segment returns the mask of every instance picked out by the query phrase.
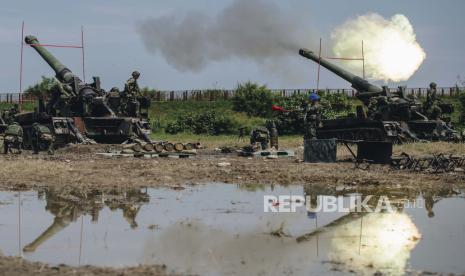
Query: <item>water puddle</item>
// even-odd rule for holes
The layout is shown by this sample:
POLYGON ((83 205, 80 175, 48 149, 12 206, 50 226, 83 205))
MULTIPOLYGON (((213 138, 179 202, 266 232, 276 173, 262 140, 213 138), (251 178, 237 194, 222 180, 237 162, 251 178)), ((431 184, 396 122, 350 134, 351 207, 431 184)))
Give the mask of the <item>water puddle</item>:
POLYGON ((399 276, 410 270, 453 273, 465 273, 463 258, 465 247, 465 202, 462 191, 445 190, 434 192, 382 191, 369 202, 379 200, 381 194, 388 196, 396 207, 402 207, 397 212, 355 213, 348 210, 332 212, 309 212, 305 207, 297 208, 296 213, 264 213, 264 195, 310 195, 310 205, 315 206, 320 201, 333 196, 342 196, 345 205, 353 194, 366 195, 359 191, 320 189, 309 190, 299 186, 247 186, 224 184, 212 184, 204 186, 187 187, 181 190, 163 188, 104 193, 97 191, 84 192, 71 189, 58 191, 48 190, 20 192, 0 192, 0 254, 14 256, 22 255, 25 259, 55 264, 112 266, 117 267, 142 264, 165 264, 169 269, 177 272, 213 275, 226 274, 251 275, 255 274, 272 275, 282 274, 315 275, 330 272, 334 274, 352 272, 359 274, 372 274, 377 271, 399 276))

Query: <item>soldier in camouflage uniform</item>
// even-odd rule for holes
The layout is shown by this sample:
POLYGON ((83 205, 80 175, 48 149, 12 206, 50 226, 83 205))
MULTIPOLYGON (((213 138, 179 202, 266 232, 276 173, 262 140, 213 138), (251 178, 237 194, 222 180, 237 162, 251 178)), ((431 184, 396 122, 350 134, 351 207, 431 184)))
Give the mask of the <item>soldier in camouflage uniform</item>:
POLYGON ((255 148, 257 147, 257 143, 261 144, 260 145, 261 150, 265 150, 268 149, 269 144, 270 140, 270 133, 268 129, 264 127, 258 127, 254 129, 253 129, 250 135, 250 142, 251 146, 255 148))
POLYGON ((12 108, 10 110, 10 116, 14 116, 13 117, 17 114, 19 113, 19 106, 18 104, 14 104, 12 108))
POLYGON ((54 154, 54 140, 55 140, 54 136, 48 127, 45 126, 38 123, 34 123, 32 126, 31 139, 34 154, 38 154, 41 149, 45 149, 47 150, 49 154, 54 154))
POLYGON ((11 124, 14 122, 15 116, 15 115, 19 113, 19 106, 18 104, 14 104, 14 106, 8 110, 4 110, 1 115, 3 121, 7 124, 11 124))
POLYGON ((321 127, 321 107, 319 103, 320 97, 315 93, 310 93, 309 98, 310 104, 307 104, 305 108, 305 114, 304 119, 305 129, 304 140, 311 139, 317 139, 317 128, 321 127))
POLYGON ((127 114, 127 115, 131 116, 138 117, 139 109, 139 105, 140 105, 137 99, 137 98, 141 96, 140 90, 137 81, 140 76, 140 74, 138 71, 134 71, 131 78, 125 83, 124 93, 125 99, 125 110, 127 114))
POLYGON ((442 114, 442 110, 439 105, 439 100, 437 96, 437 84, 433 82, 430 85, 430 87, 427 92, 427 97, 426 101, 424 105, 424 110, 430 120, 436 120, 440 118, 442 114))
POLYGON ((378 103, 377 97, 371 97, 369 101, 368 108, 368 118, 374 120, 376 119, 378 103))
POLYGON ((60 82, 56 82, 50 89, 50 98, 46 106, 46 111, 47 113, 55 116, 59 116, 61 114, 57 114, 57 110, 61 109, 69 99, 73 96, 73 92, 71 86, 67 84, 64 84, 60 82))
POLYGON ((20 154, 22 150, 23 134, 23 130, 21 126, 16 122, 14 122, 8 126, 4 133, 4 154, 8 154, 8 152, 12 152, 13 149, 16 149, 20 154))

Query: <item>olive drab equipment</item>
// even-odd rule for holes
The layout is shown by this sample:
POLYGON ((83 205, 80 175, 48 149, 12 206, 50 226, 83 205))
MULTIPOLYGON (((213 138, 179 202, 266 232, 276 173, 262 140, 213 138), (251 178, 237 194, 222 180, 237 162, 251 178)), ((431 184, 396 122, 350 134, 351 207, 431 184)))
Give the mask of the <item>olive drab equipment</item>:
MULTIPOLYGON (((436 133, 440 133, 438 139, 443 140, 456 140, 459 134, 448 125, 444 125, 444 121, 441 119, 430 120, 425 116, 422 107, 407 97, 404 92, 406 88, 400 87, 397 92, 392 92, 386 87, 380 87, 371 83, 364 79, 349 72, 306 49, 300 49, 299 54, 304 57, 314 61, 351 84, 353 88, 357 91, 355 95, 368 109, 368 116, 366 116, 362 106, 357 107, 357 114, 352 114, 342 118, 326 120, 322 120, 322 127, 317 129, 317 139, 330 139, 334 138, 343 140, 370 141, 388 141, 397 142, 410 141, 433 140, 436 133)), ((449 106, 449 111, 453 109, 449 106)))
POLYGON ((150 124, 147 118, 124 116, 118 116, 108 103, 108 96, 100 86, 100 80, 97 76, 93 78, 93 83, 89 84, 84 82, 41 45, 35 36, 26 36, 25 42, 33 48, 47 63, 54 71, 58 83, 53 87, 51 96, 46 103, 42 97, 38 101, 38 106, 34 112, 26 112, 15 115, 15 121, 24 127, 25 146, 31 148, 32 124, 38 123, 49 128, 56 139, 56 146, 64 145, 68 143, 90 143, 94 142, 103 143, 122 143, 136 136, 142 140, 150 141, 150 124))

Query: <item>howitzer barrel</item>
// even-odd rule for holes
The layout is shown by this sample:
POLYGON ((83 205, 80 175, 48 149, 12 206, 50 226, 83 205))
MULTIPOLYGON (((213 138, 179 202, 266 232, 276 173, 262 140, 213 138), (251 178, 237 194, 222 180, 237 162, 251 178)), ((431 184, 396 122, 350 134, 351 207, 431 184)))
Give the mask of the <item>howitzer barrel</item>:
POLYGON ((353 88, 362 94, 365 92, 381 93, 384 91, 381 87, 374 85, 370 83, 364 79, 349 72, 336 65, 331 63, 324 59, 316 55, 312 51, 305 49, 300 49, 299 54, 304 57, 314 61, 345 80, 351 83, 353 88))
POLYGON ((69 83, 75 80, 76 76, 64 65, 56 58, 46 49, 42 46, 40 44, 37 38, 30 35, 25 37, 25 42, 37 51, 42 57, 50 66, 54 70, 56 74, 57 79, 62 82, 69 83))

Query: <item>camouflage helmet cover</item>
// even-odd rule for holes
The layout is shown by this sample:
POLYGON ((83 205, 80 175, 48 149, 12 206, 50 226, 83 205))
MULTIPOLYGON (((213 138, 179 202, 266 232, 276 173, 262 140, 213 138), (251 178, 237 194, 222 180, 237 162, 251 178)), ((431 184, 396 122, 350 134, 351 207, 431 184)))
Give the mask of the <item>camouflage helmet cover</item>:
POLYGON ((430 88, 436 88, 437 86, 438 85, 434 82, 431 82, 430 84, 430 88))

